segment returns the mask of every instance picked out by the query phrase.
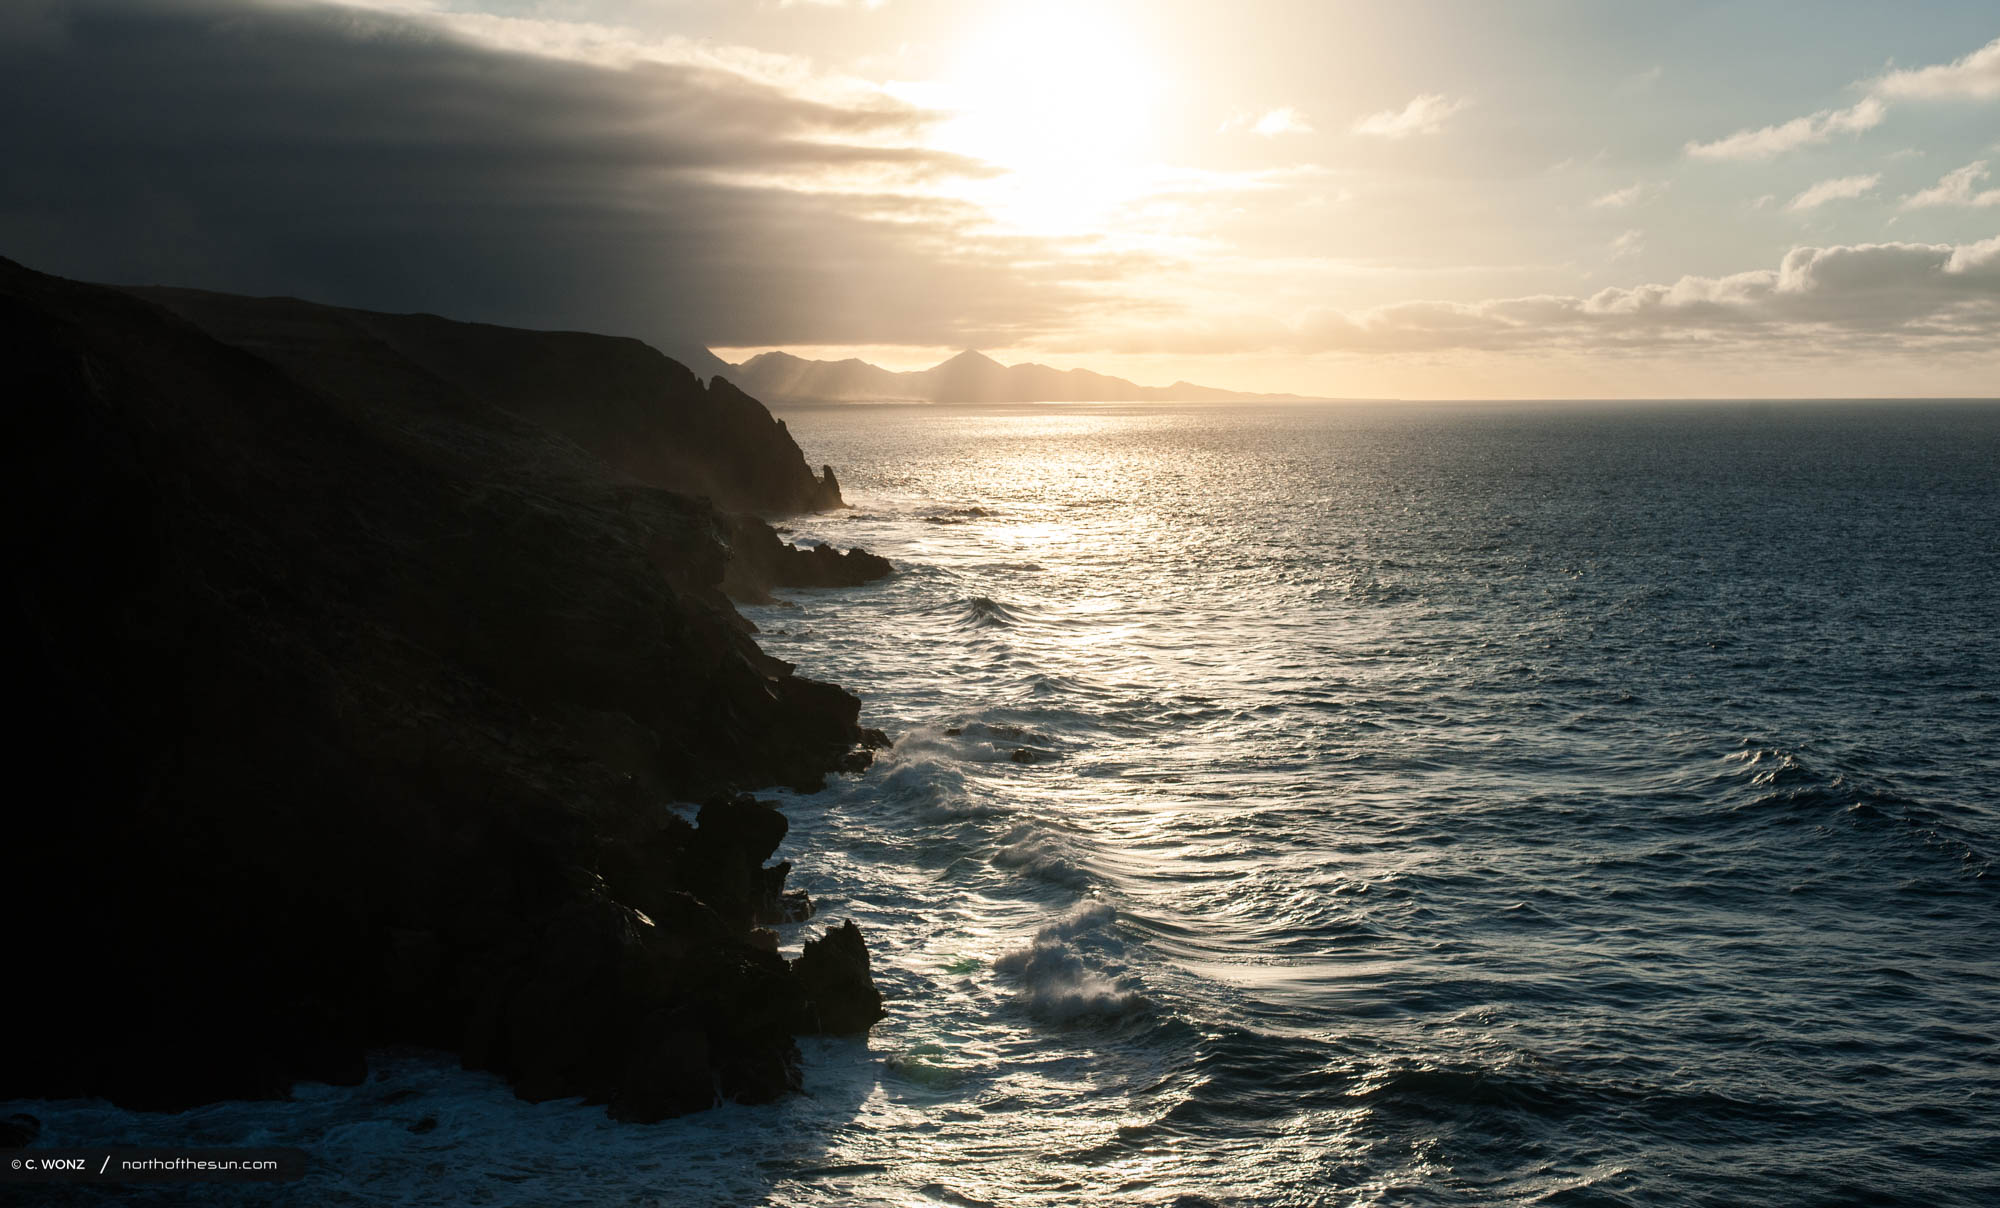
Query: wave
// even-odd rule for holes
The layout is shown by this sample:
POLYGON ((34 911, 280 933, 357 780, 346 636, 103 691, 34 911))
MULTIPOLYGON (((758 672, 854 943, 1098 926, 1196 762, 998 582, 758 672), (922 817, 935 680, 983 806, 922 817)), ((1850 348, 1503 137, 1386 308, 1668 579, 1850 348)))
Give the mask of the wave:
POLYGON ((992 517, 995 513, 978 506, 971 506, 950 509, 922 517, 922 523, 936 525, 956 525, 992 517))
POLYGON ((1076 941, 1107 927, 1116 917, 1115 909, 1099 901, 1082 905, 1060 919, 1039 929, 1028 946, 1005 954, 994 962, 995 971, 1017 979, 1022 1000, 1036 1017, 1057 1022, 1115 1018, 1148 1010, 1151 1004, 1143 995, 1090 966, 1076 949, 1076 941))
POLYGON ((1049 737, 1019 726, 1000 723, 968 722, 946 727, 930 725, 916 727, 899 737, 894 749, 895 757, 904 760, 927 759, 977 764, 994 763, 1036 764, 1059 758, 1049 737))
POLYGON ((1041 880, 1080 889, 1090 881, 1090 874, 1074 860, 1058 840, 1023 827, 1008 835, 991 860, 995 866, 1019 870, 1041 880))
POLYGON ((1022 623, 1023 618, 1017 611, 987 596, 975 595, 963 599, 952 605, 954 623, 961 628, 975 629, 994 628, 1012 628, 1022 623))

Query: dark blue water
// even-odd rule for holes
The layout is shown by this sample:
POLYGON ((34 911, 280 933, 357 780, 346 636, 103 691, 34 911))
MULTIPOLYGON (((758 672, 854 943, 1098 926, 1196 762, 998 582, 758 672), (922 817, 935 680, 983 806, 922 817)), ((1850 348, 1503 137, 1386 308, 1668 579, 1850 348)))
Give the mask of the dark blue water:
POLYGON ((800 534, 885 552, 901 572, 865 590, 803 593, 752 614, 770 651, 854 689, 899 744, 868 774, 787 804, 796 882, 867 931, 893 1012, 869 1042, 819 1041, 808 1049, 809 1098, 636 1129, 576 1104, 515 1104, 497 1084, 418 1058, 387 1059, 370 1087, 164 1118, 46 1105, 54 1136, 292 1140, 334 1157, 295 1201, 667 1204, 2000 1204, 2000 425, 1996 404, 1594 405, 847 407, 785 413, 809 459, 838 465, 855 512, 801 522, 800 534))

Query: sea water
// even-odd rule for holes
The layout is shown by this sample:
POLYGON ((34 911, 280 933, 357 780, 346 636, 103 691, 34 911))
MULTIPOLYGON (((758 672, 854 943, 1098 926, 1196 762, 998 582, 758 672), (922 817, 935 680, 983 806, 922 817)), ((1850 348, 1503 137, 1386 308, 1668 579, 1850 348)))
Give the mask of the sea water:
POLYGON ((810 460, 837 466, 852 510, 794 520, 794 540, 865 546, 894 560, 896 575, 861 589, 793 592, 749 613, 767 650, 862 696, 865 720, 897 739, 871 770, 808 796, 777 794, 794 825, 784 850, 822 914, 786 931, 788 951, 831 918, 861 923, 891 1012, 868 1039, 806 1042, 806 1096, 637 1127, 576 1103, 521 1104, 496 1080, 421 1054, 380 1054, 368 1085, 158 1117, 87 1104, 34 1104, 49 1144, 300 1144, 316 1161, 304 1185, 216 1190, 214 1202, 697 1205, 2000 1204, 2000 414, 1995 403, 1887 403, 854 406, 781 412, 810 460))

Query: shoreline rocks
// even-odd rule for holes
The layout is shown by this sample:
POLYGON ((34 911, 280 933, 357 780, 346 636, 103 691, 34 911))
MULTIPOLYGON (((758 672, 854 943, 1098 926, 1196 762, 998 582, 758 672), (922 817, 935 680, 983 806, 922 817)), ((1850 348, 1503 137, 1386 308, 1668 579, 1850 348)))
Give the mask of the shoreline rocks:
MULTIPOLYGON (((868 756, 856 698, 759 651, 723 595, 730 521, 709 502, 612 470, 585 445, 481 394, 507 374, 584 372, 609 345, 611 400, 638 404, 673 364, 632 343, 347 312, 330 327, 323 307, 205 295, 241 344, 133 294, 47 277, 0 260, 0 389, 15 425, 6 474, 13 555, 4 636, 27 718, 7 738, 15 765, 53 773, 1 812, 0 904, 40 950, 91 954, 0 1004, 0 1035, 35 1037, 0 1070, 0 1098, 105 1097, 130 1108, 173 1110, 216 1099, 284 1097, 296 1080, 360 1081, 370 1047, 428 1045, 504 1075, 527 1098, 580 1095, 629 1120, 774 1097, 798 1086, 795 1035, 805 1020, 869 1021, 866 955, 851 924, 788 964, 758 928, 811 909, 766 862, 785 832, 784 816, 740 792, 768 784, 809 790, 868 756), (674 799, 706 802, 693 824, 666 807, 674 799)), ((814 477, 776 420, 720 383, 696 400, 723 409, 704 431, 753 434, 716 464, 778 462, 740 492, 759 508, 796 489, 823 502, 831 476, 814 477)), ((679 414, 668 391, 646 423, 659 453, 679 414)))
POLYGON ((729 559, 721 584, 728 597, 750 603, 767 603, 773 587, 810 588, 855 587, 886 577, 894 570, 887 560, 858 547, 844 552, 823 544, 805 549, 783 540, 771 526, 754 517, 734 517, 728 531, 729 559))

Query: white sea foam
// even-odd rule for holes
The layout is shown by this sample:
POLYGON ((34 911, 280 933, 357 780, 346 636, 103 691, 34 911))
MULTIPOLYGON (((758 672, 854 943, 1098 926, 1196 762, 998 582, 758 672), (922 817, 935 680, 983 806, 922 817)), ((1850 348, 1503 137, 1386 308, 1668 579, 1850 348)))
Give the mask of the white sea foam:
POLYGON ((1004 954, 994 962, 995 971, 1018 979, 1022 999, 1036 1016, 1055 1021, 1116 1016, 1147 1008, 1145 997, 1089 965, 1075 947, 1078 940, 1108 926, 1116 917, 1115 909, 1101 902, 1089 902, 1038 930, 1027 947, 1004 954))
POLYGON ((1077 888, 1090 882, 1090 875, 1056 838, 1022 827, 1009 834, 1001 848, 993 855, 993 863, 1000 867, 1017 869, 1039 879, 1077 888))

